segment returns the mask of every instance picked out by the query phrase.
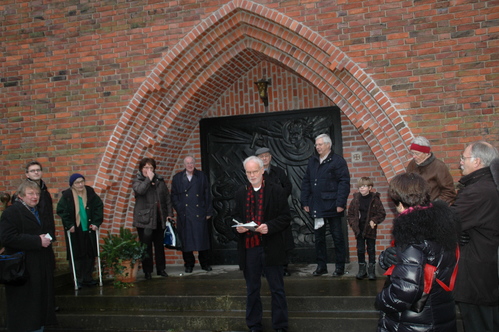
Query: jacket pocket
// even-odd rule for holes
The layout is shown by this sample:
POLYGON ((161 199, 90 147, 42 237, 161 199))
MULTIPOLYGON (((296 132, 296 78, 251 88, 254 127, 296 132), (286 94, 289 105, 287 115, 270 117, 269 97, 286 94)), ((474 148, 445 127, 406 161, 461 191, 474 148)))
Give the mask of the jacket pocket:
POLYGON ((337 193, 335 192, 321 192, 321 197, 324 210, 325 211, 332 211, 336 212, 336 203, 337 193))
POLYGON ((136 217, 136 221, 138 225, 149 225, 151 224, 154 217, 154 209, 150 208, 145 208, 147 209, 142 209, 138 210, 136 217))

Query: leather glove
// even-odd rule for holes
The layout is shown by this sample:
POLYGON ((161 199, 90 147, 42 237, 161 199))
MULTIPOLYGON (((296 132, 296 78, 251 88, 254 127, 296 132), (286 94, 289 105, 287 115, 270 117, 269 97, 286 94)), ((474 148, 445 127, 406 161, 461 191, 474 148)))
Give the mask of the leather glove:
POLYGON ((397 251, 395 247, 389 247, 384 251, 383 260, 383 264, 388 267, 397 263, 396 252, 397 251))
POLYGON ((459 238, 459 243, 462 247, 470 242, 470 236, 466 231, 462 231, 459 238))

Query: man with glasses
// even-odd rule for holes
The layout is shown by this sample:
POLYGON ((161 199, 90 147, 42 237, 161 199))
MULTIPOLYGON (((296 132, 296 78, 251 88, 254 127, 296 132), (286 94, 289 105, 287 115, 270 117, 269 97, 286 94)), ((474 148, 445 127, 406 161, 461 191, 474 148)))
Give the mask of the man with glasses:
MULTIPOLYGON (((50 234, 52 238, 52 242, 56 241, 55 228, 54 214, 53 207, 53 201, 50 193, 45 183, 42 179, 43 171, 42 165, 37 161, 31 161, 26 165, 25 170, 26 180, 38 184, 40 191, 40 196, 39 201, 37 205, 37 209, 41 220, 43 221, 42 226, 42 232, 50 234)), ((14 194, 12 198, 12 204, 17 200, 17 194, 14 194)), ((55 256, 54 258, 54 264, 55 262, 55 256)))
POLYGON ((461 221, 461 229, 467 236, 467 240, 461 243, 461 253, 458 272, 454 290, 455 299, 459 306, 465 331, 499 331, 499 296, 498 257, 499 235, 499 194, 494 178, 498 171, 491 167, 492 161, 499 156, 498 150, 488 143, 483 141, 473 143, 466 147, 461 157, 460 166, 463 177, 459 180, 460 186, 455 202, 452 207, 461 221))
POLYGON ((317 267, 312 275, 319 276, 328 273, 327 266, 326 225, 329 225, 335 248, 335 260, 336 266, 333 276, 337 277, 344 274, 346 255, 346 246, 342 226, 342 220, 350 190, 350 176, 347 164, 343 157, 333 152, 331 138, 326 134, 320 134, 315 141, 315 146, 318 154, 311 157, 302 181, 301 196, 301 203, 303 208, 314 220, 314 231, 317 260, 317 267))
POLYGON ((430 142, 425 137, 419 136, 414 139, 410 147, 410 156, 411 160, 407 167, 407 173, 416 173, 422 176, 430 186, 430 198, 432 201, 438 199, 442 200, 450 204, 454 202, 456 195, 453 179, 447 166, 441 160, 437 159, 431 151, 430 142))

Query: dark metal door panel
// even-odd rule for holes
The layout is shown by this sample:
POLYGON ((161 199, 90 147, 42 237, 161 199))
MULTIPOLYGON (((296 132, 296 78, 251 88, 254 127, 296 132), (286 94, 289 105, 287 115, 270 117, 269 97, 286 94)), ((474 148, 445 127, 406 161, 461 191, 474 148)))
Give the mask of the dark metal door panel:
MULTIPOLYGON (((204 119, 200 121, 201 144, 203 169, 209 177, 212 189, 215 212, 213 219, 212 247, 213 251, 213 264, 237 264, 236 240, 231 216, 234 205, 234 192, 247 181, 242 163, 245 158, 251 155, 263 145, 271 150, 273 164, 283 168, 292 182, 293 188, 289 200, 292 216, 292 229, 295 245, 290 258, 293 263, 311 263, 315 261, 315 254, 313 234, 313 220, 301 209, 300 198, 301 181, 306 169, 308 160, 315 152, 315 137, 323 133, 330 134, 335 153, 342 155, 342 142, 340 112, 339 107, 329 107, 325 108, 238 116, 204 119)), ((332 247, 332 239, 328 236, 328 247, 332 247)), ((344 231, 346 235, 346 225, 344 231)))

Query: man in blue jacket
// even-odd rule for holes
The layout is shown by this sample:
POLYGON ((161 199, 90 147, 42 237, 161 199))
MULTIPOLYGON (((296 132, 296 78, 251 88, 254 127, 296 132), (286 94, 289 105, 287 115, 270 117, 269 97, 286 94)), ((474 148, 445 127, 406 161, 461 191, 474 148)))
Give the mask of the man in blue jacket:
POLYGON ((327 268, 327 252, 325 236, 326 230, 325 225, 329 224, 335 247, 336 264, 336 268, 332 275, 336 277, 344 274, 346 254, 346 246, 343 234, 341 217, 343 217, 350 189, 350 176, 347 164, 343 157, 332 152, 332 142, 330 137, 326 134, 320 134, 315 141, 315 146, 318 153, 310 158, 307 169, 302 181, 301 196, 301 203, 305 211, 309 213, 314 220, 314 231, 317 260, 317 267, 313 274, 315 276, 319 276, 328 273, 327 268))

